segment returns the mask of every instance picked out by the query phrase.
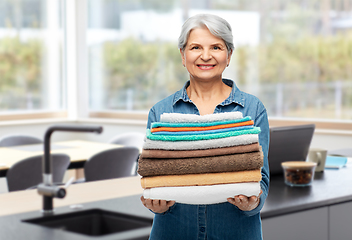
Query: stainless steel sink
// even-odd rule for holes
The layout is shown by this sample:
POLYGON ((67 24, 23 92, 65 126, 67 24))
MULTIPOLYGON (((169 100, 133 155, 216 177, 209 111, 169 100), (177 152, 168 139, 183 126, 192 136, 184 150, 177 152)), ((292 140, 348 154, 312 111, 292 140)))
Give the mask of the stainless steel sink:
POLYGON ((100 209, 91 209, 87 210, 49 216, 45 216, 38 218, 22 220, 25 222, 65 231, 72 232, 89 236, 105 236, 109 234, 117 234, 121 237, 116 236, 116 239, 148 239, 148 237, 152 223, 152 219, 144 218, 120 213, 112 212, 100 209))

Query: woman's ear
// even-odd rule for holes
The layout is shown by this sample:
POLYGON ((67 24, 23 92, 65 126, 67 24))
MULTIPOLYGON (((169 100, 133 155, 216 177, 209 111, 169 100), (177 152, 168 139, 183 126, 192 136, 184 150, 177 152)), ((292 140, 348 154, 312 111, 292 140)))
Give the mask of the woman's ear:
POLYGON ((182 63, 185 68, 185 61, 184 54, 182 49, 178 49, 180 50, 181 57, 182 59, 182 63))
POLYGON ((231 48, 231 51, 228 53, 227 66, 229 66, 232 55, 233 51, 231 48))

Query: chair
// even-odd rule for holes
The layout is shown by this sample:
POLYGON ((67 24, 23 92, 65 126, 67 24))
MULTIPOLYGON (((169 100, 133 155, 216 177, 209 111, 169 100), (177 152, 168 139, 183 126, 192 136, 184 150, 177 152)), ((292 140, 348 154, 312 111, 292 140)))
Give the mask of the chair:
MULTIPOLYGON (((9 191, 15 191, 27 189, 35 186, 42 182, 43 182, 42 164, 43 154, 38 156, 30 157, 22 160, 16 163, 8 169, 6 177, 9 191)), ((70 163, 70 157, 65 154, 51 154, 52 159, 53 183, 61 183, 63 179, 65 173, 70 163)))
POLYGON ((9 136, 5 136, 0 139, 0 147, 6 147, 24 145, 35 144, 39 144, 44 142, 39 138, 33 136, 27 135, 7 135, 9 136))
POLYGON ((136 171, 137 161, 139 154, 139 149, 135 147, 123 147, 119 148, 116 148, 103 151, 94 155, 87 160, 84 167, 85 180, 86 182, 93 181, 108 179, 123 177, 134 176, 137 174, 136 171))
POLYGON ((114 144, 118 144, 126 146, 132 146, 136 147, 140 149, 143 147, 144 142, 145 134, 137 132, 130 132, 126 133, 123 133, 116 136, 108 142, 114 144))

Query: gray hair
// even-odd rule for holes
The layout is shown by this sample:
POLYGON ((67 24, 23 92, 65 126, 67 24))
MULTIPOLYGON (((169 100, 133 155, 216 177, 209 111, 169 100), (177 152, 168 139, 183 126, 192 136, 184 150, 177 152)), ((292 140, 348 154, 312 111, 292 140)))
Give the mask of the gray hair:
POLYGON ((199 14, 189 18, 183 25, 182 28, 181 33, 178 40, 178 48, 184 51, 187 44, 188 38, 190 33, 193 29, 206 27, 216 37, 220 38, 224 41, 226 46, 229 53, 234 50, 233 38, 232 33, 232 29, 230 25, 227 21, 222 18, 215 15, 209 14, 199 14))

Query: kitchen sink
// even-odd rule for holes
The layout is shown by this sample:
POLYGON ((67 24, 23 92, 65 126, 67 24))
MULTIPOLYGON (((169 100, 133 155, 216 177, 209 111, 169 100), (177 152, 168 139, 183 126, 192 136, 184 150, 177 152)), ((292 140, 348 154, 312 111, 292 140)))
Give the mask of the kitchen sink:
POLYGON ((48 216, 45 216, 37 218, 22 220, 25 222, 35 224, 42 226, 85 235, 90 236, 105 236, 109 234, 117 234, 121 235, 119 239, 148 239, 148 237, 152 223, 152 219, 135 216, 98 209, 89 209, 91 210, 86 210, 48 216))

